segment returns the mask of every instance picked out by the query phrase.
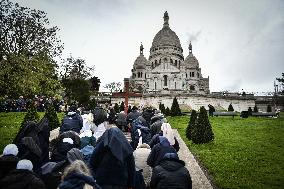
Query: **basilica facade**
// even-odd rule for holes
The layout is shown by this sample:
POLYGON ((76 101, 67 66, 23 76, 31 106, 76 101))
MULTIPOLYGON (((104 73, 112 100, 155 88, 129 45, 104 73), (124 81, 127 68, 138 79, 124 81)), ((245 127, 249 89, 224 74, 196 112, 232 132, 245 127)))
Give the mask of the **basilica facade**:
POLYGON ((201 68, 199 67, 199 63, 192 51, 192 44, 190 43, 188 47, 188 55, 184 60, 183 51, 179 39, 175 32, 170 29, 169 24, 169 17, 166 11, 164 14, 164 22, 163 27, 154 37, 150 51, 150 55, 147 60, 143 54, 143 45, 140 46, 140 54, 137 58, 134 63, 130 80, 131 88, 133 92, 143 92, 143 94, 152 94, 150 93, 163 94, 209 94, 209 78, 203 78, 201 72, 201 68))

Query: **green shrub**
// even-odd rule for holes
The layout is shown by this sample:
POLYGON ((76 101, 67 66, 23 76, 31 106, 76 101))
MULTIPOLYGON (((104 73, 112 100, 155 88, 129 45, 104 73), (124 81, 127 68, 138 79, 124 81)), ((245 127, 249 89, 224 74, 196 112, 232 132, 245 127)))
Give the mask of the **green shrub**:
POLYGON ((214 134, 212 130, 211 125, 209 121, 206 109, 202 106, 200 109, 200 112, 192 130, 192 139, 193 143, 199 144, 206 143, 210 142, 210 141, 214 140, 214 134))
POLYGON ((21 124, 21 127, 23 127, 27 122, 32 121, 37 123, 39 121, 39 117, 40 118, 38 113, 37 112, 36 107, 34 103, 32 103, 28 106, 27 113, 24 118, 24 119, 21 124))
POLYGON ((252 108, 250 106, 248 109, 248 115, 251 116, 252 116, 252 108))
POLYGON ((51 130, 55 129, 59 127, 60 127, 60 123, 58 118, 57 115, 57 114, 53 105, 48 105, 48 106, 45 113, 44 117, 46 117, 47 118, 49 122, 49 126, 51 130))
POLYGON ((164 113, 165 115, 165 108, 164 104, 160 103, 159 105, 159 109, 163 115, 164 113))
POLYGON ((258 112, 258 108, 255 104, 253 111, 253 112, 257 113, 258 112))
POLYGON ((194 110, 192 110, 189 122, 188 121, 188 125, 186 129, 186 136, 190 141, 192 138, 192 130, 196 121, 197 116, 197 112, 194 110))
POLYGON ((228 112, 229 111, 233 112, 234 110, 233 106, 232 105, 231 103, 228 108, 228 112))
POLYGON ((180 116, 181 114, 181 110, 178 103, 176 96, 173 100, 173 102, 171 108, 171 116, 180 116))
POLYGON ((165 110, 165 114, 166 116, 170 116, 171 114, 171 112, 168 106, 165 110))
POLYGON ((268 105, 267 108, 267 112, 272 112, 272 108, 271 105, 268 105))

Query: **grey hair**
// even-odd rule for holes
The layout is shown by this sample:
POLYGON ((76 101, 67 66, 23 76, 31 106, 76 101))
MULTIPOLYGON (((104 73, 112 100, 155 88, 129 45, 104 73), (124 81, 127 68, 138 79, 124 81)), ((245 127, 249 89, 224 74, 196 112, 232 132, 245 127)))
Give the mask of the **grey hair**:
POLYGON ((63 175, 63 180, 64 178, 65 177, 72 172, 74 172, 88 176, 92 176, 91 175, 90 171, 87 166, 83 161, 79 160, 75 160, 74 162, 65 168, 63 175))

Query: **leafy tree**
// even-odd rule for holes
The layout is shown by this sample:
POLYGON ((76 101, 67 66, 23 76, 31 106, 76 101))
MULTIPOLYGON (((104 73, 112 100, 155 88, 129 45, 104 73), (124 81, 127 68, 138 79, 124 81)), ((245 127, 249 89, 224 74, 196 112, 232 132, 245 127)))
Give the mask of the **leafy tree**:
POLYGON ((282 89, 283 89, 281 93, 284 94, 284 73, 282 73, 282 78, 276 78, 277 81, 281 83, 282 87, 282 89))
POLYGON ((124 111, 125 105, 123 101, 122 101, 120 105, 120 111, 124 111))
POLYGON ((58 82, 56 69, 58 65, 54 59, 61 54, 63 47, 57 36, 58 28, 49 26, 49 22, 46 14, 42 11, 19 6, 17 3, 13 3, 8 0, 2 0, 0 3, 0 52, 0 96, 4 96, 6 95, 13 98, 18 97, 21 95, 32 96, 35 94, 52 95, 60 88, 60 83, 58 82))
POLYGON ((253 112, 257 113, 258 112, 258 108, 255 104, 253 111, 253 112))
POLYGON ((170 116, 171 114, 171 112, 168 106, 165 110, 165 114, 166 116, 170 116))
POLYGON ((99 91, 100 84, 101 82, 99 78, 94 76, 95 77, 93 77, 89 80, 90 84, 90 89, 93 91, 99 91))
POLYGON ((234 109, 232 105, 231 103, 228 108, 228 111, 232 111, 233 113, 234 109))
POLYGON ((44 116, 45 117, 48 119, 49 126, 51 130, 55 129, 59 127, 60 127, 60 123, 56 112, 54 106, 53 107, 50 103, 47 108, 44 116))
POLYGON ((272 112, 272 108, 271 105, 268 105, 267 108, 267 112, 272 112))
POLYGON ((69 103, 72 101, 76 101, 83 105, 87 105, 89 101, 90 97, 90 92, 91 86, 89 80, 88 82, 88 77, 90 77, 92 72, 94 68, 87 66, 85 60, 84 60, 80 58, 74 58, 71 56, 65 60, 62 66, 63 71, 61 72, 62 80, 62 84, 65 89, 65 95, 68 99, 69 103))
POLYGON ((108 89, 111 93, 114 92, 119 92, 121 89, 121 84, 122 86, 121 82, 112 82, 110 83, 105 85, 104 88, 108 89))
POLYGON ((115 112, 118 113, 120 112, 120 108, 118 104, 119 103, 115 103, 114 108, 115 112))
POLYGON ((39 114, 37 112, 36 107, 34 103, 32 103, 28 106, 27 111, 27 112, 21 124, 21 127, 23 127, 27 122, 32 121, 36 123, 39 121, 39 114))
POLYGON ((90 99, 89 104, 89 108, 90 110, 94 110, 97 106, 97 101, 94 97, 93 99, 90 99))
POLYGON ((192 131, 196 121, 197 117, 197 112, 194 110, 192 110, 189 122, 188 121, 188 125, 186 129, 186 136, 190 141, 192 138, 192 131))
POLYGON ((212 130, 211 125, 209 121, 206 109, 202 106, 200 109, 200 112, 192 130, 192 139, 193 143, 197 144, 206 143, 210 142, 210 141, 214 140, 214 134, 212 130))
POLYGON ((171 108, 171 116, 180 116, 181 114, 181 112, 176 96, 173 100, 173 102, 171 108))

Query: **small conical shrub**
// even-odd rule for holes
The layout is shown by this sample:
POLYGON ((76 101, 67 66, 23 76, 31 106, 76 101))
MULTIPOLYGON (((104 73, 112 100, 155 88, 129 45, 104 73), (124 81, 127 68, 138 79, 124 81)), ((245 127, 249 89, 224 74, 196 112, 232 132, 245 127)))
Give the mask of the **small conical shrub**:
POLYGON ((228 108, 228 111, 232 111, 233 113, 234 109, 232 105, 231 103, 228 108))
POLYGON ((251 116, 252 116, 252 108, 250 106, 248 109, 248 115, 251 116))
POLYGON ((257 113, 258 112, 258 108, 255 104, 253 111, 253 112, 257 113))
POLYGON ((173 100, 173 102, 171 108, 171 116, 180 116, 181 114, 181 112, 176 96, 173 100))
POLYGON ((171 114, 171 112, 168 106, 165 110, 165 114, 166 116, 170 116, 171 114))
POLYGON ((165 108, 164 104, 160 103, 159 105, 159 109, 163 115, 164 113, 165 115, 165 108))
POLYGON ((51 130, 55 129, 59 127, 60 127, 60 123, 58 118, 57 115, 57 114, 53 105, 48 105, 48 106, 45 113, 44 118, 45 116, 48 120, 49 126, 51 130))
POLYGON ((200 109, 200 112, 192 130, 192 139, 193 143, 199 144, 206 143, 210 142, 210 141, 214 140, 214 134, 212 130, 211 125, 209 121, 206 109, 202 106, 200 109))
POLYGON ((23 127, 27 122, 32 121, 36 123, 39 121, 39 114, 37 112, 36 107, 34 103, 31 103, 28 107, 27 112, 24 118, 24 119, 21 124, 21 127, 23 127))
POLYGON ((189 122, 188 121, 188 125, 186 129, 186 136, 190 141, 192 138, 192 131, 197 118, 197 112, 194 110, 192 110, 189 122))
POLYGON ((268 105, 267 108, 267 112, 272 112, 272 110, 271 105, 268 105))
POLYGON ((120 105, 120 111, 124 111, 124 107, 125 109, 124 105, 125 107, 123 100, 120 105))
POLYGON ((119 113, 120 112, 120 108, 118 104, 116 103, 115 102, 114 109, 116 113, 119 113))

